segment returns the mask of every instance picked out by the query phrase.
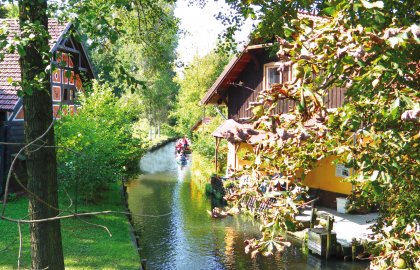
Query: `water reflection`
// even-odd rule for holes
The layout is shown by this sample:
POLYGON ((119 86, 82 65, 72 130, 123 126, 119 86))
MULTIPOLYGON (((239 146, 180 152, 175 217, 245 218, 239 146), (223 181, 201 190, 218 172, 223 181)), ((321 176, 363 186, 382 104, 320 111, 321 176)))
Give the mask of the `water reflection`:
POLYGON ((129 203, 131 211, 136 214, 157 215, 170 214, 159 218, 133 217, 135 228, 140 237, 142 258, 147 259, 147 269, 350 269, 364 269, 360 264, 346 263, 335 261, 324 262, 317 257, 303 255, 299 246, 290 247, 284 254, 268 258, 260 257, 253 259, 248 255, 244 254, 244 240, 254 237, 259 237, 258 226, 254 221, 241 216, 218 219, 212 219, 207 215, 206 210, 210 210, 211 205, 209 200, 198 190, 191 178, 189 165, 181 169, 177 164, 174 157, 174 144, 170 144, 145 156, 140 162, 141 170, 145 173, 133 179, 128 184, 129 203))

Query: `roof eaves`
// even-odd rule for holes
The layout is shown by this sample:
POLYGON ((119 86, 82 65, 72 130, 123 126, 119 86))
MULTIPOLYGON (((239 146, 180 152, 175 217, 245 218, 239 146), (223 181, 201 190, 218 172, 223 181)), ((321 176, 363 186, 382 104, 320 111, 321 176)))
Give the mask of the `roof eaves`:
POLYGON ((224 70, 211 87, 207 92, 200 102, 201 105, 207 105, 209 101, 214 94, 215 93, 217 93, 217 89, 219 88, 223 81, 230 72, 241 58, 246 51, 247 50, 243 50, 239 55, 231 60, 225 68, 224 70))
POLYGON ((208 104, 210 100, 217 91, 230 72, 231 72, 244 55, 245 54, 252 50, 262 49, 271 47, 275 45, 275 43, 263 43, 265 44, 250 45, 245 47, 238 56, 232 59, 227 65, 221 74, 216 80, 206 93, 204 97, 201 99, 200 104, 202 105, 206 105, 208 104))
POLYGON ((87 50, 83 42, 81 40, 80 44, 84 54, 85 54, 89 68, 91 71, 94 78, 94 79, 98 79, 98 77, 93 68, 93 66, 89 56, 87 52, 87 50))
POLYGON ((69 21, 66 25, 66 26, 61 33, 59 37, 55 43, 50 50, 50 53, 54 53, 57 49, 59 45, 62 41, 72 25, 71 21, 70 23, 69 21))

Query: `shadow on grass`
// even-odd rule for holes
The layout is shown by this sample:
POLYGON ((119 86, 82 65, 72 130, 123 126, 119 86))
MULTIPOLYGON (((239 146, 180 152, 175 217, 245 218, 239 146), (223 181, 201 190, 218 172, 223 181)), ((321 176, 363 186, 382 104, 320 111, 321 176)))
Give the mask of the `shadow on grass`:
MULTIPOLYGON (((129 225, 126 215, 105 215, 83 218, 86 222, 99 224, 108 228, 112 235, 112 237, 102 228, 87 224, 80 219, 72 218, 61 221, 63 244, 66 269, 139 269, 139 258, 131 239, 129 231, 129 225)), ((13 269, 17 268, 17 262, 19 247, 19 243, 18 228, 16 224, 4 221, 0 221, 0 269, 13 269)), ((116 184, 107 193, 106 199, 99 204, 79 205, 79 212, 111 210, 116 211, 123 211, 121 204, 120 193, 116 184)), ((8 204, 6 212, 6 216, 21 218, 27 216, 27 201, 24 197, 8 204)), ((22 226, 23 240, 23 246, 21 258, 21 264, 23 268, 30 268, 30 248, 29 225, 22 226)), ((62 196, 63 207, 66 207, 66 199, 62 196)))

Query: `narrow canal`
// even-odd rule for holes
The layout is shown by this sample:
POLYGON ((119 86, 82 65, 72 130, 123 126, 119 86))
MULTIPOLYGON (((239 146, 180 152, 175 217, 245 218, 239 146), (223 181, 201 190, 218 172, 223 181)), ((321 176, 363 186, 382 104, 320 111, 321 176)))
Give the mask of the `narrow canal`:
POLYGON ((243 216, 229 217, 222 219, 213 219, 206 213, 211 207, 211 201, 198 190, 191 178, 189 165, 182 168, 177 164, 174 155, 174 144, 171 143, 144 156, 140 163, 143 174, 133 178, 128 184, 128 203, 133 214, 161 216, 160 217, 132 216, 136 232, 140 237, 141 258, 147 259, 147 269, 181 269, 300 269, 364 269, 367 265, 331 260, 326 262, 315 256, 304 254, 300 246, 292 246, 283 254, 267 258, 260 256, 254 259, 244 253, 244 240, 255 237, 260 237, 258 230, 258 224, 243 216))

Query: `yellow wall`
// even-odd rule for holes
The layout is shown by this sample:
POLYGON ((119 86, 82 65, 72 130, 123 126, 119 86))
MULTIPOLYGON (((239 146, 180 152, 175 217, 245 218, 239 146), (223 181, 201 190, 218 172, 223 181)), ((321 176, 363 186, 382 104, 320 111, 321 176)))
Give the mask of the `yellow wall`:
MULTIPOLYGON (((352 183, 342 181, 344 178, 337 176, 335 172, 336 166, 332 163, 336 157, 331 156, 323 159, 319 161, 317 165, 305 178, 303 184, 312 188, 320 189, 328 191, 333 192, 350 195, 352 190, 352 183)), ((229 153, 228 151, 227 169, 230 165, 234 169, 238 170, 242 169, 244 165, 250 164, 250 162, 242 160, 236 155, 235 157, 235 147, 233 143, 228 143, 229 153), (234 162, 236 157, 236 163, 234 162)), ((252 152, 252 146, 241 142, 238 152, 245 149, 252 152)))
POLYGON ((235 145, 229 142, 228 143, 228 147, 227 164, 227 168, 237 169, 236 168, 235 163, 235 145))
POLYGON ((230 165, 232 169, 238 170, 242 169, 244 165, 251 165, 251 163, 252 162, 243 160, 237 156, 241 152, 243 152, 248 151, 252 153, 253 151, 252 146, 248 144, 244 143, 240 143, 239 147, 237 151, 235 156, 235 145, 229 142, 228 143, 228 150, 227 163, 227 167, 228 169, 230 165))
MULTIPOLYGON (((241 144, 239 148, 238 153, 239 157, 241 154, 239 153, 246 154, 244 153, 249 152, 253 153, 253 149, 251 145, 250 144, 242 143, 241 144)), ((239 170, 243 168, 246 165, 250 166, 251 164, 252 166, 252 162, 248 160, 242 160, 242 158, 238 157, 237 156, 237 161, 239 166, 239 170)))
POLYGON ((332 156, 318 161, 317 167, 314 168, 305 178, 303 184, 310 187, 338 193, 347 194, 347 195, 351 194, 352 188, 351 183, 342 181, 344 178, 335 175, 335 165, 331 162, 336 158, 332 156))

